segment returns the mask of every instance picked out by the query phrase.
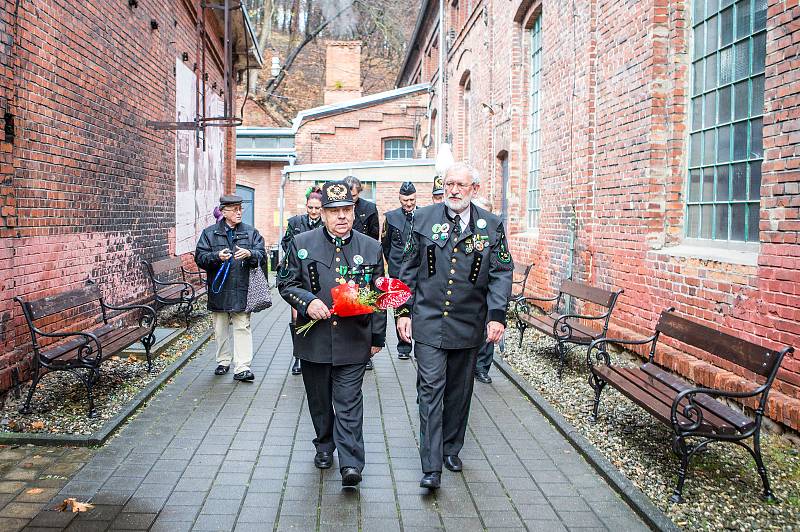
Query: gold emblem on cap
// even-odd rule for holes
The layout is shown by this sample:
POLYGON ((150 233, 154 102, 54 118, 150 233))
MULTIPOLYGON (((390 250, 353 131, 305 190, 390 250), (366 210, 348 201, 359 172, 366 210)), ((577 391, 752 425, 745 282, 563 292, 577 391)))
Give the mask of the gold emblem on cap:
POLYGON ((441 176, 437 176, 434 181, 434 188, 438 189, 442 189, 443 187, 443 179, 441 176))
POLYGON ((329 187, 327 192, 330 199, 339 201, 341 200, 345 200, 347 196, 347 190, 345 186, 340 184, 336 184, 329 187))

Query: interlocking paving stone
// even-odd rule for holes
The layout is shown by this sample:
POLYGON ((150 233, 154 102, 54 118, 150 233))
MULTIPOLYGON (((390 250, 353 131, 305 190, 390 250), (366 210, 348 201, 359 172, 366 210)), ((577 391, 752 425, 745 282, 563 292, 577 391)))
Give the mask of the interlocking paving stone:
POLYGON ((153 401, 102 449, 0 449, 0 526, 2 530, 17 530, 26 526, 81 530, 148 529, 153 531, 212 530, 354 530, 388 532, 399 530, 564 530, 568 529, 647 530, 631 510, 502 374, 492 371, 493 385, 476 384, 466 441, 461 456, 466 467, 461 475, 444 470, 441 490, 432 494, 418 487, 421 474, 417 443, 419 430, 413 361, 399 361, 394 350, 397 341, 390 327, 386 349, 375 358, 375 370, 365 374, 364 387, 366 467, 360 491, 342 490, 337 458, 332 469, 321 472, 313 468, 313 430, 305 401, 302 378, 289 375, 291 356, 287 306, 276 298, 273 308, 253 316, 255 383, 239 385, 229 376, 214 376, 213 343, 182 369, 153 401), (49 511, 69 490, 89 495, 96 509, 78 514, 49 511), (45 490, 39 495, 25 495, 25 489, 35 485, 45 490))

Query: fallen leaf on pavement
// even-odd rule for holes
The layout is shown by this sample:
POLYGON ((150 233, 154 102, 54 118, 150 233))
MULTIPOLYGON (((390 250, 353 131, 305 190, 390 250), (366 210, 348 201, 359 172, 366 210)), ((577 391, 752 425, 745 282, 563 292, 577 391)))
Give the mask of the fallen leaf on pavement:
POLYGON ((74 513, 81 512, 85 512, 94 508, 93 504, 79 502, 74 498, 67 498, 59 505, 54 510, 65 512, 66 511, 70 511, 74 513))

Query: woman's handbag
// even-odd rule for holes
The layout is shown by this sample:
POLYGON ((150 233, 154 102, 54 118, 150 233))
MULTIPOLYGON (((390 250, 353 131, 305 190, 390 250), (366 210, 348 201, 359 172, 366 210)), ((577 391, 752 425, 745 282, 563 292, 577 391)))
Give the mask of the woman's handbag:
POLYGON ((259 265, 251 270, 249 276, 249 282, 245 312, 258 312, 266 309, 272 306, 270 287, 268 280, 261 266, 259 260, 259 265))

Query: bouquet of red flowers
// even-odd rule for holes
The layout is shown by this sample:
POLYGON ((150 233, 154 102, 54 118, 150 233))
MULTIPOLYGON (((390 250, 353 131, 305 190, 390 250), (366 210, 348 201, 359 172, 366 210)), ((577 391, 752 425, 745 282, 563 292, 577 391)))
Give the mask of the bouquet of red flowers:
MULTIPOLYGON (((386 277, 380 277, 375 280, 375 285, 380 292, 373 291, 369 286, 361 287, 352 280, 338 285, 331 289, 333 304, 330 312, 340 317, 346 317, 370 314, 375 312, 384 311, 390 308, 395 309, 402 305, 410 298, 411 294, 409 287, 398 279, 386 277)), ((318 320, 312 320, 297 328, 296 332, 305 335, 318 320)))

